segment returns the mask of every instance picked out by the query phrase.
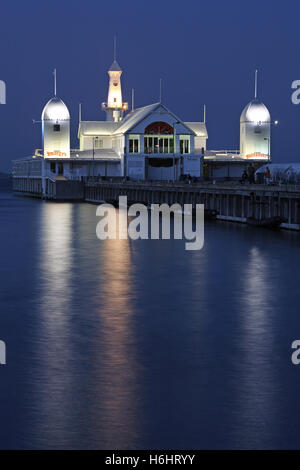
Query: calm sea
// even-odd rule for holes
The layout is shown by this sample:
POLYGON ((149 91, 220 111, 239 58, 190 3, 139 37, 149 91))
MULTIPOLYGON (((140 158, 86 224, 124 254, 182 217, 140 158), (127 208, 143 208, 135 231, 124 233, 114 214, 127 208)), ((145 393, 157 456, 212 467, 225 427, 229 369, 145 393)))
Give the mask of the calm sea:
POLYGON ((54 203, 11 196, 7 188, 1 188, 0 199, 0 337, 7 344, 7 366, 0 366, 0 448, 195 449, 214 448, 299 448, 298 418, 300 403, 300 368, 291 363, 291 342, 300 338, 300 234, 284 231, 276 232, 222 222, 205 223, 205 249, 194 252, 184 250, 184 241, 141 241, 115 240, 99 241, 96 237, 96 206, 87 204, 54 203))

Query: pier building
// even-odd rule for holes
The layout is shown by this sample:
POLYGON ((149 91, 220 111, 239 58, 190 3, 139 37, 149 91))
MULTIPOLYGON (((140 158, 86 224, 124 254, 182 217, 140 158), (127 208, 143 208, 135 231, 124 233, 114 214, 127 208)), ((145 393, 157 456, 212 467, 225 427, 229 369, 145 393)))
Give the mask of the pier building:
POLYGON ((67 106, 57 94, 56 85, 56 70, 54 74, 54 96, 48 101, 43 110, 41 119, 43 148, 35 150, 31 156, 13 162, 13 179, 22 179, 25 185, 34 184, 42 188, 42 197, 49 197, 48 190, 51 182, 74 181, 100 180, 110 178, 155 181, 179 181, 187 177, 197 179, 230 179, 239 178, 245 169, 251 165, 257 168, 271 159, 271 119, 269 111, 263 103, 257 99, 257 73, 255 77, 255 97, 242 112, 240 122, 240 150, 207 150, 208 131, 205 118, 196 122, 182 120, 161 101, 135 109, 133 103, 129 112, 128 103, 123 100, 121 79, 122 71, 114 52, 114 60, 108 71, 109 78, 107 100, 101 104, 107 119, 96 121, 82 120, 81 107, 79 112, 78 139, 79 143, 75 149, 70 146, 70 129, 71 119, 67 106))

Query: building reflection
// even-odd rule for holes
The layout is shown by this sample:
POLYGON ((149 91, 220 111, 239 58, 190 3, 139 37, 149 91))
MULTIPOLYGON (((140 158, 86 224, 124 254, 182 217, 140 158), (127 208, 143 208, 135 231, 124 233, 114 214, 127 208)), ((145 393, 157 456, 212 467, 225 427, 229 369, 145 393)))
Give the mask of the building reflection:
POLYGON ((72 216, 73 208, 71 204, 57 204, 47 203, 43 205, 40 238, 41 245, 40 249, 39 312, 36 335, 36 361, 38 365, 34 370, 38 370, 39 375, 34 377, 33 401, 38 419, 35 421, 37 428, 31 430, 33 439, 42 446, 61 445, 68 445, 69 441, 66 435, 67 421, 71 414, 72 400, 72 375, 71 371, 72 355, 71 328, 71 302, 72 296, 71 277, 73 261, 72 240, 72 216))
MULTIPOLYGON (((138 380, 139 368, 137 354, 137 340, 135 333, 134 286, 131 241, 127 239, 119 239, 113 240, 107 239, 102 243, 99 261, 99 284, 98 288, 99 322, 101 326, 101 344, 98 350, 99 359, 97 372, 98 380, 101 385, 101 393, 98 404, 95 408, 98 414, 98 424, 101 431, 101 448, 108 449, 116 448, 121 449, 130 449, 136 444, 139 433, 139 389, 138 380)), ((127 216, 125 210, 121 209, 118 211, 119 231, 123 236, 127 230, 127 216)))
POLYGON ((234 378, 235 382, 236 398, 237 435, 233 437, 238 448, 263 448, 269 444, 268 438, 273 431, 277 420, 278 404, 277 398, 279 385, 276 376, 275 352, 276 348, 274 335, 276 319, 273 317, 277 300, 274 272, 270 261, 262 250, 254 247, 250 249, 248 262, 245 258, 245 269, 243 279, 243 285, 240 293, 239 306, 240 324, 238 328, 237 361, 237 374, 234 378))

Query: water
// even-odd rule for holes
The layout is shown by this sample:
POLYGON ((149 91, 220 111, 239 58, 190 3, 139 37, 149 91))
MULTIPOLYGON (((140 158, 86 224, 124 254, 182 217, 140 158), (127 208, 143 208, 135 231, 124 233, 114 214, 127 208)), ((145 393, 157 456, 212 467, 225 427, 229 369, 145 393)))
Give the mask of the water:
POLYGON ((7 366, 0 366, 0 448, 194 449, 214 448, 299 448, 300 438, 297 432, 300 384, 300 368, 291 364, 291 342, 300 337, 299 284, 300 249, 298 233, 276 232, 220 222, 206 223, 205 248, 197 252, 184 251, 184 241, 98 241, 95 235, 95 206, 87 204, 55 203, 13 197, 4 189, 0 196, 0 300, 0 337, 7 344, 7 366))

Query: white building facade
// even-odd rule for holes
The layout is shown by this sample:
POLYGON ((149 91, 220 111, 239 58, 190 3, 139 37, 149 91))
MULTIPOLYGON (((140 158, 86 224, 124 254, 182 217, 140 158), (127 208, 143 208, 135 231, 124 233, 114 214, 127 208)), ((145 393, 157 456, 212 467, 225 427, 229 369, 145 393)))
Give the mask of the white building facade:
MULTIPOLYGON (((185 123, 180 120, 165 106, 160 102, 131 111, 122 121, 101 121, 95 122, 81 121, 79 125, 78 136, 80 144, 80 154, 96 158, 104 158, 108 155, 112 158, 119 158, 120 162, 119 169, 119 176, 126 176, 133 179, 168 180, 178 180, 181 175, 200 177, 201 173, 201 158, 206 147, 207 131, 204 123, 185 123)), ((107 173, 100 176, 111 176, 107 173)))

